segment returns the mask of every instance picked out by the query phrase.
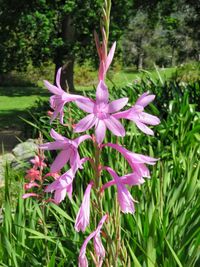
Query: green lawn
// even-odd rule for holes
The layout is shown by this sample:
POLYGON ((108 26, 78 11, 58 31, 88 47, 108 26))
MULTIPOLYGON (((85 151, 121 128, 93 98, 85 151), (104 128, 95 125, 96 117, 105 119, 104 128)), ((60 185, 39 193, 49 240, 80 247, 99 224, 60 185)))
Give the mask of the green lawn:
POLYGON ((18 116, 22 116, 26 115, 26 110, 34 105, 35 101, 39 98, 44 99, 48 99, 48 91, 42 88, 33 87, 0 87, 0 129, 8 128, 12 128, 16 129, 20 128, 20 125, 21 121, 18 116))
MULTIPOLYGON (((126 70, 117 72, 113 74, 112 73, 108 73, 108 77, 110 77, 110 79, 107 79, 107 85, 110 87, 114 85, 118 87, 122 87, 127 85, 128 83, 132 83, 139 79, 149 76, 153 79, 157 80, 161 78, 158 77, 160 76, 163 81, 169 79, 172 75, 172 74, 176 72, 176 68, 167 68, 165 69, 159 69, 159 74, 156 70, 152 71, 139 71, 141 72, 126 70)), ((91 85, 85 86, 84 84, 80 84, 77 86, 75 87, 79 90, 88 90, 95 86, 97 86, 96 85, 98 81, 97 80, 93 80, 95 81, 91 82, 91 85)))

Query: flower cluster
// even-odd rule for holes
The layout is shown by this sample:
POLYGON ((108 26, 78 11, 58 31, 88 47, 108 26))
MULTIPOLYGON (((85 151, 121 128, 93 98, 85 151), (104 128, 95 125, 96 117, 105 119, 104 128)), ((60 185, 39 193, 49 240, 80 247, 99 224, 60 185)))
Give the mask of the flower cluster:
MULTIPOLYGON (((50 133, 54 141, 40 145, 40 149, 45 150, 58 150, 60 151, 51 166, 50 170, 52 173, 61 172, 63 167, 69 162, 69 167, 68 171, 61 175, 51 184, 45 188, 45 192, 54 192, 54 199, 55 203, 59 203, 64 199, 67 194, 69 198, 72 198, 73 188, 73 183, 77 170, 82 169, 85 161, 89 160, 94 162, 93 167, 97 174, 97 179, 100 179, 101 172, 106 171, 111 175, 112 179, 99 188, 95 179, 90 181, 85 191, 81 205, 76 217, 75 224, 75 230, 84 232, 89 224, 90 220, 90 197, 92 191, 102 194, 104 190, 113 185, 117 187, 117 196, 120 208, 123 213, 129 213, 133 214, 135 210, 134 205, 135 201, 128 190, 127 186, 131 187, 143 184, 145 182, 144 178, 149 178, 150 174, 147 165, 154 165, 157 159, 144 155, 135 153, 118 144, 108 143, 103 143, 106 135, 106 130, 111 131, 115 136, 124 137, 126 133, 124 127, 120 121, 121 118, 133 121, 141 131, 146 134, 153 135, 153 131, 147 126, 152 125, 156 125, 160 122, 158 118, 145 112, 144 108, 156 97, 148 92, 141 95, 134 105, 127 110, 121 111, 126 105, 128 101, 126 97, 109 102, 109 93, 105 81, 106 74, 112 61, 115 51, 116 43, 114 43, 108 55, 105 48, 105 39, 101 45, 96 34, 95 39, 100 62, 98 79, 99 77, 99 82, 96 91, 96 99, 92 99, 82 96, 69 94, 63 91, 60 85, 60 81, 61 69, 57 70, 56 85, 52 85, 46 80, 45 85, 49 91, 53 94, 50 98, 50 105, 53 110, 52 121, 59 116, 61 124, 63 124, 64 110, 64 105, 69 102, 73 102, 82 110, 88 114, 77 123, 74 128, 74 133, 82 133, 94 127, 95 135, 95 139, 87 134, 78 137, 72 140, 61 135, 52 128, 50 133), (116 171, 108 166, 102 166, 97 158, 92 159, 84 158, 81 159, 78 150, 79 145, 86 140, 93 141, 95 146, 99 153, 106 147, 110 147, 122 154, 127 161, 131 168, 132 172, 119 177, 116 171)), ((89 241, 93 238, 95 256, 98 266, 102 266, 103 260, 105 256, 105 251, 100 237, 101 229, 108 216, 102 211, 102 217, 96 229, 85 240, 80 251, 79 262, 79 267, 88 267, 88 262, 86 256, 86 247, 89 241)), ((36 167, 28 171, 27 175, 30 179, 30 183, 25 187, 38 186, 35 181, 40 177, 36 167)), ((35 166, 42 163, 38 160, 35 166)))
MULTIPOLYGON (((43 190, 43 184, 44 180, 48 177, 53 177, 55 180, 61 176, 56 172, 50 172, 43 175, 43 171, 45 167, 47 167, 46 163, 44 161, 43 153, 40 153, 41 152, 40 149, 38 155, 35 155, 35 157, 29 161, 34 165, 31 168, 26 171, 25 179, 28 181, 24 184, 24 191, 30 191, 22 195, 23 199, 29 198, 30 197, 34 197, 42 199, 42 194, 41 194, 38 192, 43 190), (36 194, 36 192, 35 191, 34 193, 36 187, 38 189, 36 194)), ((52 201, 53 202, 57 202, 53 199, 48 199, 48 202, 52 201)))
MULTIPOLYGON (((46 164, 44 162, 44 158, 39 155, 36 155, 34 159, 33 159, 29 161, 33 164, 32 168, 26 171, 26 175, 25 178, 28 182, 24 184, 24 190, 26 191, 36 187, 39 188, 40 186, 40 182, 42 179, 42 171, 45 166, 46 168, 46 164)), ((24 199, 30 197, 40 197, 38 196, 40 195, 33 192, 28 192, 30 193, 25 193, 23 196, 24 199)))

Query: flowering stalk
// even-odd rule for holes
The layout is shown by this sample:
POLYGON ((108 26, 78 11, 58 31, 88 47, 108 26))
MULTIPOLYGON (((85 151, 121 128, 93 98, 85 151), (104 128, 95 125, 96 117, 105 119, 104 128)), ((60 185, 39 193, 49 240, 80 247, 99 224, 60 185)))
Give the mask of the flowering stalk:
MULTIPOLYGON (((102 43, 100 44, 97 34, 95 32, 95 40, 100 63, 98 76, 99 82, 96 91, 96 99, 91 99, 86 97, 75 95, 71 95, 63 91, 60 85, 60 75, 61 69, 58 70, 56 82, 56 87, 45 80, 45 85, 53 95, 50 99, 51 107, 54 111, 51 118, 51 122, 59 116, 61 125, 63 124, 64 112, 64 105, 70 102, 74 102, 82 110, 88 114, 77 123, 74 128, 74 133, 81 133, 94 128, 94 134, 91 136, 87 134, 82 135, 74 139, 70 139, 60 134, 52 129, 50 133, 54 141, 40 145, 40 149, 47 150, 59 150, 58 154, 51 166, 50 170, 54 173, 62 173, 62 168, 69 163, 69 169, 62 174, 58 175, 53 183, 48 185, 45 189, 46 193, 54 192, 54 202, 58 204, 67 196, 71 199, 73 196, 73 183, 77 171, 83 169, 83 164, 88 160, 90 161, 94 171, 94 178, 87 186, 75 222, 75 230, 84 232, 90 223, 90 198, 95 196, 92 207, 93 208, 95 229, 85 240, 80 250, 79 261, 79 267, 88 267, 88 261, 86 255, 86 248, 88 243, 93 239, 94 253, 90 253, 96 266, 101 267, 104 261, 107 267, 113 266, 117 267, 122 254, 121 233, 121 212, 133 214, 135 211, 135 204, 136 202, 129 191, 129 187, 141 185, 145 182, 145 178, 150 178, 150 172, 146 165, 154 165, 157 160, 151 157, 133 152, 118 144, 108 143, 103 143, 108 130, 117 137, 124 137, 126 134, 125 128, 119 119, 127 119, 133 121, 142 132, 146 134, 153 135, 153 131, 146 125, 156 125, 160 122, 158 118, 145 112, 144 109, 155 97, 147 92, 142 95, 130 109, 121 111, 126 105, 128 101, 126 97, 109 102, 109 92, 105 82, 106 75, 113 58, 116 46, 115 42, 107 53, 109 32, 109 28, 111 1, 106 0, 103 12, 102 43), (101 160, 102 148, 105 152, 108 147, 114 149, 124 157, 132 170, 130 173, 119 176, 117 171, 108 166, 104 166, 101 160), (116 203, 114 203, 115 210, 109 214, 103 208, 103 192, 112 185, 116 190, 116 203), (79 151, 79 146, 83 142, 91 142, 93 139, 94 151, 94 158, 80 158, 79 151), (107 171, 112 178, 102 185, 101 175, 107 171), (101 232, 106 240, 106 248, 105 250, 101 239, 101 232), (112 234, 114 229, 116 234, 112 234)), ((40 175, 35 171, 33 175, 40 175)))
POLYGON ((105 45, 106 51, 106 55, 107 53, 107 49, 109 37, 110 20, 111 3, 111 0, 105 0, 104 4, 104 8, 102 8, 103 17, 102 22, 101 28, 102 30, 102 35, 104 41, 105 39, 106 47, 105 45))

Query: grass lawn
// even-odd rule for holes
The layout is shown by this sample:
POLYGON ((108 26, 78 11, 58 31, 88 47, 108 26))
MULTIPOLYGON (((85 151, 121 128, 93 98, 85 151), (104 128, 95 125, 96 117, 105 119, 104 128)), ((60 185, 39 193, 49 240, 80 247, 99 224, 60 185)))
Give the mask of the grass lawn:
POLYGON ((26 112, 27 109, 34 105, 35 101, 40 97, 42 99, 48 99, 48 93, 45 89, 41 88, 33 87, 34 88, 28 87, 1 87, 0 90, 0 129, 9 128, 16 129, 20 128, 20 125, 19 125, 21 121, 18 116, 23 116, 26 112))
MULTIPOLYGON (((111 73, 107 76, 109 77, 110 75, 110 79, 107 79, 107 82, 106 82, 109 87, 111 87, 114 85, 118 87, 122 87, 127 85, 129 83, 133 83, 135 80, 143 78, 150 76, 153 79, 158 80, 160 74, 160 76, 163 81, 169 79, 176 70, 176 68, 168 68, 164 69, 159 69, 159 75, 158 72, 156 70, 150 71, 139 71, 141 72, 135 71, 136 72, 127 70, 117 72, 113 74, 111 73)), ((96 86, 98 81, 96 80, 95 80, 89 85, 85 86, 84 84, 79 84, 77 87, 76 85, 77 90, 90 90, 91 88, 96 86)))

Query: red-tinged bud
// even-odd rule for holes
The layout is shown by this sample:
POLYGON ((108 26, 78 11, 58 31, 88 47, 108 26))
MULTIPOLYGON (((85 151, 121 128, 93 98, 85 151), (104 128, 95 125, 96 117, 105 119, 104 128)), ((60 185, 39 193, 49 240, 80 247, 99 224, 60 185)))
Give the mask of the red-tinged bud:
POLYGON ((53 112, 49 110, 47 112, 47 116, 51 118, 53 114, 53 112))

